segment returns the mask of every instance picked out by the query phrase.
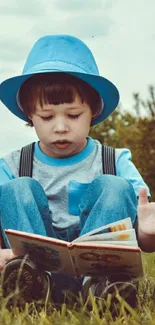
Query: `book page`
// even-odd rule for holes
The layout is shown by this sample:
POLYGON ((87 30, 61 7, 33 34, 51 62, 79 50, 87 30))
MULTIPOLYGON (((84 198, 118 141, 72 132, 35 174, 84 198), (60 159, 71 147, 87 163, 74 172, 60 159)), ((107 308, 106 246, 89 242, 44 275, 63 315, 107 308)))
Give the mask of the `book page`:
POLYGON ((72 259, 71 259, 68 247, 69 243, 59 240, 52 238, 47 237, 38 235, 34 235, 26 233, 18 232, 10 230, 6 231, 9 241, 14 253, 18 255, 25 255, 27 252, 30 256, 30 258, 34 259, 44 270, 51 271, 60 274, 67 274, 73 276, 75 276, 72 259))
MULTIPOLYGON (((125 247, 131 246, 135 248, 136 247, 138 247, 138 245, 137 241, 132 240, 130 241, 119 241, 112 240, 110 241, 89 241, 81 242, 79 243, 84 244, 88 243, 86 244, 90 247, 94 246, 92 247, 104 246, 108 245, 125 247)), ((76 245, 75 246, 76 248, 76 245)))
POLYGON ((99 235, 103 234, 103 237, 105 233, 120 231, 123 231, 129 229, 133 229, 132 222, 131 223, 131 218, 127 218, 122 220, 120 220, 113 223, 107 224, 109 225, 102 226, 94 230, 89 232, 86 234, 79 237, 73 241, 73 243, 83 241, 83 238, 86 237, 90 236, 99 235))
POLYGON ((142 258, 140 248, 130 247, 109 245, 105 245, 93 247, 86 245, 82 245, 77 245, 74 249, 74 254, 76 254, 76 263, 81 274, 85 276, 100 276, 108 274, 122 273, 128 275, 132 278, 137 278, 142 276, 143 274, 142 258))
POLYGON ((102 241, 105 244, 114 241, 118 246, 119 242, 122 242, 122 245, 131 245, 131 242, 133 242, 132 246, 133 245, 138 246, 135 231, 134 229, 130 229, 128 230, 124 230, 120 231, 112 232, 101 234, 94 234, 90 236, 86 236, 80 237, 73 243, 78 243, 78 242, 82 243, 85 242, 89 242, 89 244, 95 243, 99 242, 100 245, 102 241), (118 244, 117 242, 118 240, 118 244))

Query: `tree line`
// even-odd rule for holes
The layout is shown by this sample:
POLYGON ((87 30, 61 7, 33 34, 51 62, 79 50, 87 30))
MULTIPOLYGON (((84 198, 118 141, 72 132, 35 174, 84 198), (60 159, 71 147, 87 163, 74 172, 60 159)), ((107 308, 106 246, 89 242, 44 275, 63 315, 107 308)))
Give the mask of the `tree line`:
POLYGON ((127 148, 131 150, 132 154, 132 160, 150 189, 151 193, 151 200, 155 200, 155 86, 149 86, 148 91, 148 98, 144 100, 138 92, 133 94, 134 103, 133 107, 132 112, 126 111, 120 106, 103 122, 97 126, 91 128, 90 132, 90 136, 99 140, 103 144, 111 146, 115 148, 127 148))

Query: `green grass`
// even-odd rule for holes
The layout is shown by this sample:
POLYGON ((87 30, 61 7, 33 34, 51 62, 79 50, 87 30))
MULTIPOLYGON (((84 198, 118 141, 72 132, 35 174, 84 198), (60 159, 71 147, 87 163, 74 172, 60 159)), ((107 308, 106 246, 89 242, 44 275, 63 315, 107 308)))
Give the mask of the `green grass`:
POLYGON ((138 296, 139 300, 139 304, 136 310, 127 305, 125 301, 121 301, 121 297, 118 295, 117 297, 120 302, 120 308, 118 312, 118 317, 113 318, 109 310, 110 306, 110 295, 106 302, 106 309, 104 313, 100 314, 99 311, 99 307, 97 306, 94 297, 89 297, 92 299, 93 309, 91 312, 87 312, 86 307, 81 304, 81 306, 78 310, 74 307, 71 309, 67 308, 65 304, 61 305, 61 310, 56 310, 52 304, 49 307, 45 306, 38 312, 33 305, 26 305, 25 309, 21 312, 18 308, 14 308, 11 312, 5 307, 6 301, 0 297, 0 324, 5 325, 76 325, 84 325, 88 324, 93 325, 106 325, 110 324, 123 325, 138 325, 142 324, 155 325, 155 253, 153 254, 144 254, 144 258, 145 276, 140 282, 138 296))

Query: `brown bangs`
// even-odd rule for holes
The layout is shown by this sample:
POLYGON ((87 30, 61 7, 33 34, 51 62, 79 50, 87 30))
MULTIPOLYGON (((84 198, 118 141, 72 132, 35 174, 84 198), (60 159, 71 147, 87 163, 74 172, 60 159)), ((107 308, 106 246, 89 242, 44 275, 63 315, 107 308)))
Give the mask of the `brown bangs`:
MULTIPOLYGON (((65 103, 70 103, 74 102, 77 92, 80 97, 82 103, 85 102, 89 105, 93 113, 97 113, 100 108, 101 102, 99 94, 90 86, 85 82, 71 75, 64 73, 50 73, 46 74, 38 74, 33 76, 24 82, 20 89, 19 94, 19 102, 26 116, 31 116, 31 114, 35 113, 37 103, 42 109, 44 104, 50 104, 57 105, 65 103)), ((27 125, 33 126, 33 124, 30 119, 27 125)))

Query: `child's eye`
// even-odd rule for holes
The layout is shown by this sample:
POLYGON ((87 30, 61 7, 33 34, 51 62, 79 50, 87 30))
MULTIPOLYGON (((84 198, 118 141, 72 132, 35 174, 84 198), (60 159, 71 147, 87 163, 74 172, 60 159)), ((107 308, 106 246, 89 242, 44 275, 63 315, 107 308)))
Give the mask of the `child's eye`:
POLYGON ((69 113, 68 117, 72 119, 77 119, 81 114, 74 115, 70 115, 69 113))
POLYGON ((52 119, 53 116, 43 117, 44 116, 40 117, 44 120, 48 120, 47 121, 52 119))

